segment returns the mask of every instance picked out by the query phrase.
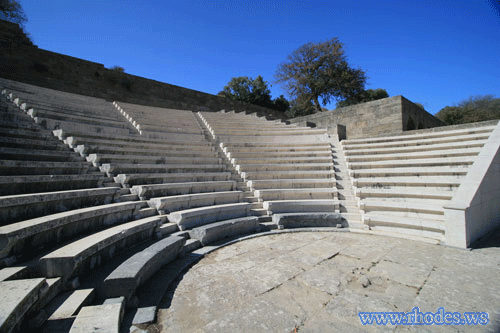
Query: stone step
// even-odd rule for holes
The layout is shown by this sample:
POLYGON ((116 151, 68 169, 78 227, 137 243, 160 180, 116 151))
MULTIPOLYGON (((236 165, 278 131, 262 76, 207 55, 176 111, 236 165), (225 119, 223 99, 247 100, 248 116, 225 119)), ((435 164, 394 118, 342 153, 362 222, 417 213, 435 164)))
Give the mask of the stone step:
POLYGON ((243 192, 239 191, 226 191, 222 192, 213 192, 177 195, 153 198, 148 201, 148 205, 156 210, 161 214, 165 214, 177 211, 193 208, 207 206, 227 204, 236 203, 241 201, 243 197, 243 192))
POLYGON ((236 170, 240 172, 255 172, 278 171, 294 171, 307 170, 314 171, 329 170, 333 170, 333 163, 300 163, 266 164, 258 164, 240 165, 236 166, 236 170))
POLYGON ((332 156, 295 157, 286 157, 264 156, 260 157, 250 158, 232 158, 230 162, 234 165, 248 165, 273 164, 282 163, 286 164, 309 163, 332 163, 332 156))
POLYGON ((399 212, 405 212, 419 214, 429 214, 436 215, 436 219, 443 220, 444 211, 442 206, 448 201, 444 200, 420 200, 412 199, 411 201, 403 200, 364 200, 360 202, 360 210, 367 212, 375 212, 373 211, 382 212, 388 211, 399 212))
POLYGON ((382 177, 360 178, 353 179, 353 186, 365 188, 369 187, 376 188, 388 188, 396 186, 405 187, 446 187, 452 190, 460 185, 461 181, 461 177, 445 176, 425 176, 421 177, 417 176, 405 176, 401 177, 382 177))
POLYGON ((118 199, 119 189, 115 188, 95 188, 91 189, 87 189, 64 191, 26 194, 2 196, 0 198, 0 225, 17 222, 23 220, 56 213, 73 209, 81 208, 112 203, 118 199))
POLYGON ((269 150, 267 151, 249 152, 228 151, 228 158, 245 159, 259 158, 264 156, 268 156, 288 158, 313 157, 320 156, 327 157, 331 158, 332 154, 327 148, 323 150, 315 150, 293 151, 275 151, 269 150))
POLYGON ((364 162, 358 162, 348 163, 348 168, 354 170, 363 169, 382 168, 386 168, 393 167, 391 168, 412 167, 426 167, 451 166, 467 166, 472 164, 477 156, 463 156, 461 157, 433 158, 417 159, 407 159, 382 161, 364 162))
POLYGON ((125 186, 135 186, 151 184, 173 183, 190 182, 219 181, 228 181, 231 176, 231 172, 193 172, 189 173, 145 173, 119 174, 114 178, 116 182, 125 186))
POLYGON ((124 249, 140 240, 153 238, 160 225, 165 221, 165 217, 155 216, 121 224, 93 234, 68 244, 44 256, 39 259, 39 267, 43 275, 49 277, 62 277, 66 282, 86 271, 94 269, 103 262, 112 258, 118 253, 120 249, 124 249))
POLYGON ((88 174, 36 175, 22 175, 0 176, 0 193, 3 195, 16 195, 41 192, 47 192, 69 190, 75 190, 87 188, 95 188, 103 185, 104 175, 99 173, 94 173, 92 174, 88 174))
POLYGON ((494 129, 494 125, 489 124, 489 125, 470 128, 450 130, 446 130, 431 132, 409 134, 388 136, 373 138, 367 138, 344 140, 342 142, 344 149, 349 146, 355 146, 359 147, 363 145, 371 145, 374 147, 384 143, 399 142, 415 143, 424 141, 425 140, 431 141, 432 140, 437 140, 450 137, 456 138, 461 137, 471 137, 475 136, 479 137, 490 133, 494 129))
POLYGON ((361 155, 349 156, 345 159, 349 163, 363 162, 376 161, 390 161, 403 159, 407 160, 428 158, 429 159, 440 158, 444 158, 466 156, 466 157, 473 156, 477 156, 482 148, 474 147, 470 148, 447 150, 437 150, 421 152, 402 153, 392 154, 361 155))
POLYGON ((369 225, 371 229, 379 231, 392 232, 414 236, 436 239, 440 241, 444 239, 444 234, 445 230, 443 221, 436 219, 417 217, 399 216, 377 213, 373 213, 365 214, 364 220, 365 224, 369 225))
POLYGON ((62 162, 40 161, 7 160, 0 160, 0 173, 4 176, 27 175, 50 175, 73 174, 83 174, 97 171, 97 168, 86 162, 62 162))
POLYGON ((445 143, 439 144, 433 144, 410 146, 397 147, 381 148, 376 148, 349 150, 344 151, 345 155, 351 157, 361 155, 378 155, 391 154, 408 153, 428 151, 439 150, 451 150, 458 149, 477 148, 481 148, 487 140, 483 139, 481 140, 459 141, 457 142, 453 141, 445 143))
POLYGON ((37 149, 15 148, 5 147, 0 147, 0 158, 4 160, 45 161, 60 162, 83 161, 85 160, 75 153, 68 150, 66 151, 58 150, 60 151, 37 149))
POLYGON ((90 304, 94 298, 95 294, 93 287, 88 289, 79 289, 65 292, 57 296, 44 310, 46 314, 48 322, 46 325, 45 329, 56 326, 56 322, 76 316, 82 307, 90 304))
POLYGON ((246 180, 257 180, 280 179, 332 179, 335 175, 333 171, 329 170, 311 171, 306 170, 304 171, 282 171, 278 172, 272 171, 260 171, 242 172, 241 177, 246 180))
POLYGON ((358 188, 356 191, 356 195, 362 199, 365 198, 408 198, 427 199, 450 200, 453 196, 454 192, 449 190, 443 190, 426 188, 422 189, 418 188, 398 187, 393 187, 389 189, 358 188))
POLYGON ((197 227, 189 231, 190 238, 199 240, 203 246, 227 238, 254 233, 260 230, 259 219, 255 216, 249 216, 216 222, 197 227))
POLYGON ((406 167, 398 168, 385 168, 363 169, 359 169, 353 170, 349 172, 350 176, 356 178, 379 177, 387 177, 410 176, 453 176, 456 178, 466 175, 469 166, 453 166, 453 167, 444 165, 446 166, 435 166, 431 168, 406 167))
POLYGON ((0 240, 3 246, 0 250, 0 258, 16 255, 31 256, 36 255, 37 248, 48 248, 82 233, 98 230, 111 225, 130 221, 140 209, 147 204, 144 202, 126 202, 124 203, 116 203, 78 209, 14 223, 0 227, 0 240))
POLYGON ((324 199, 318 199, 316 200, 284 200, 266 201, 263 203, 264 209, 266 209, 269 214, 284 213, 290 213, 313 212, 338 212, 339 208, 339 204, 338 200, 324 199))
POLYGON ((30 309, 35 306, 42 296, 48 289, 49 287, 45 278, 36 278, 32 279, 5 281, 0 282, 0 301, 2 305, 0 308, 0 332, 13 332, 16 328, 20 326, 25 316, 30 309))
POLYGON ((146 155, 142 156, 136 155, 124 155, 116 154, 118 155, 106 154, 89 154, 86 158, 88 162, 96 163, 105 163, 118 164, 122 163, 131 164, 187 164, 191 163, 196 164, 220 164, 221 160, 213 155, 210 157, 186 157, 158 156, 151 156, 146 155))
POLYGON ((105 163, 100 167, 101 171, 109 175, 127 173, 183 173, 200 171, 211 172, 218 171, 220 172, 225 171, 225 166, 221 164, 124 164, 111 164, 105 163))
POLYGON ((230 204, 218 205, 213 206, 187 209, 188 210, 179 211, 168 214, 168 221, 177 223, 181 231, 195 227, 219 221, 223 220, 248 216, 251 204, 249 203, 234 203, 230 204))
POLYGON ((105 278, 103 286, 100 292, 104 297, 109 298, 121 296, 125 297, 126 301, 131 300, 137 288, 148 281, 154 274, 164 266, 176 259, 183 249, 186 239, 182 237, 175 236, 171 236, 156 242, 150 246, 134 255, 122 263, 105 278))
POLYGON ((143 185, 136 185, 132 187, 130 191, 144 199, 167 196, 211 192, 231 191, 236 189, 236 182, 232 180, 227 180, 225 181, 215 181, 183 182, 159 184, 143 185))
POLYGON ((124 299, 122 299, 117 302, 109 302, 102 305, 90 306, 83 307, 78 314, 69 332, 74 333, 101 332, 114 332, 119 333, 121 322, 123 318, 125 303, 124 299))
POLYGON ((250 188, 255 190, 274 189, 288 189, 297 188, 301 189, 306 188, 335 188, 336 181, 332 179, 267 179, 265 180, 249 180, 247 183, 250 188))
POLYGON ((336 199, 337 188, 295 188, 293 189, 270 189, 254 190, 255 194, 261 201, 278 200, 303 199, 336 199))

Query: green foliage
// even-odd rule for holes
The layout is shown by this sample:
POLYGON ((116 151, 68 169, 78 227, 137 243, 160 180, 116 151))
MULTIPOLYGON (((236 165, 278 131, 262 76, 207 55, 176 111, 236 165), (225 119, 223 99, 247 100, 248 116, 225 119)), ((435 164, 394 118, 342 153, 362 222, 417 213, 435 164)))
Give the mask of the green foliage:
POLYGON ((265 82, 260 74, 256 79, 250 78, 245 76, 232 78, 228 84, 224 87, 222 91, 217 94, 221 97, 233 100, 257 105, 284 112, 289 109, 289 103, 283 95, 273 101, 271 98, 271 94, 266 81, 265 82))
POLYGON ((123 67, 115 65, 116 66, 111 67, 110 70, 121 73, 124 73, 125 71, 125 69, 123 67))
POLYGON ((337 102, 336 106, 337 108, 342 107, 358 104, 389 97, 389 95, 385 89, 378 88, 380 89, 370 89, 361 91, 358 95, 352 96, 350 98, 337 102))
MULTIPOLYGON (((321 105, 318 98, 321 98, 324 106, 332 99, 342 100, 351 98, 358 95, 363 91, 366 80, 366 75, 364 71, 350 67, 345 56, 342 43, 336 38, 331 39, 320 43, 308 43, 300 47, 289 55, 286 61, 280 64, 275 74, 276 82, 285 84, 285 87, 289 94, 297 100, 297 106, 304 105, 310 107, 304 100, 309 99, 313 104, 313 110, 317 112, 321 110, 321 105)), ((306 113, 311 110, 308 109, 301 112, 306 113)))
POLYGON ((28 20, 19 2, 15 0, 0 0, 0 19, 6 20, 10 22, 16 23, 22 25, 28 20))
POLYGON ((492 95, 487 95, 483 96, 474 96, 461 102, 455 106, 447 106, 440 110, 435 116, 449 125, 476 122, 496 119, 500 119, 500 98, 496 98, 492 95))

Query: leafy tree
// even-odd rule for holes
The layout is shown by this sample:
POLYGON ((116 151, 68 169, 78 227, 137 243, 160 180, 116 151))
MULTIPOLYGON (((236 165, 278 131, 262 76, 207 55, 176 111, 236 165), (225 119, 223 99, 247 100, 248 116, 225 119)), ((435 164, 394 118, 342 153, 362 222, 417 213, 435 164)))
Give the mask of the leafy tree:
POLYGON ((370 89, 361 91, 358 95, 352 96, 348 99, 337 102, 336 107, 343 107, 371 101, 389 97, 389 95, 385 89, 379 89, 370 89))
POLYGON ((266 107, 272 104, 270 91, 266 83, 260 75, 255 79, 253 79, 245 76, 232 78, 228 84, 224 87, 222 91, 218 93, 218 96, 238 101, 249 103, 266 107))
POLYGON ((279 95, 281 96, 273 100, 273 105, 272 109, 274 109, 278 111, 285 112, 290 109, 290 102, 283 96, 285 95, 279 95))
POLYGON ((472 96, 455 106, 447 106, 440 110, 435 116, 449 125, 476 122, 496 119, 500 119, 500 98, 496 98, 492 95, 485 95, 483 96, 472 96))
POLYGON ((282 95, 274 100, 272 100, 270 91, 268 87, 267 82, 263 80, 262 76, 259 75, 256 79, 250 78, 245 76, 232 78, 228 84, 224 87, 222 91, 218 93, 218 96, 225 98, 248 103, 265 107, 279 111, 284 112, 288 110, 290 106, 286 98, 282 95))
POLYGON ((22 25, 28 20, 19 2, 15 0, 0 0, 0 19, 6 20, 17 24, 22 25))
POLYGON ((110 70, 117 72, 124 73, 125 71, 125 69, 123 67, 115 65, 116 66, 111 67, 110 70))
POLYGON ((308 43, 300 47, 289 55, 286 61, 280 64, 275 74, 275 77, 278 83, 284 83, 289 94, 296 99, 300 97, 300 102, 308 98, 312 101, 315 112, 321 111, 321 105, 319 100, 321 97, 323 105, 328 104, 332 98, 339 100, 349 99, 363 91, 366 80, 366 75, 364 71, 350 67, 345 56, 342 43, 336 38, 331 39, 317 44, 312 43, 308 43))

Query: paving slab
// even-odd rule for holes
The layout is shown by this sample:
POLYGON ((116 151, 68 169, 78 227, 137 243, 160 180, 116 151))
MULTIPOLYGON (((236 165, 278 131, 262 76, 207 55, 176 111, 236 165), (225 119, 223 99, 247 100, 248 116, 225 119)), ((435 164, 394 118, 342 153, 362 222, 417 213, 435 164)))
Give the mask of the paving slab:
POLYGON ((156 325, 164 332, 196 331, 201 332, 231 332, 248 331, 271 332, 422 332, 498 332, 500 325, 500 291, 497 280, 500 269, 500 242, 496 241, 495 245, 469 251, 397 238, 340 232, 298 232, 276 234, 252 238, 221 248, 208 254, 190 269, 175 286, 171 287, 170 292, 158 309, 156 325), (441 306, 448 312, 488 312, 488 325, 436 325, 428 326, 362 325, 358 315, 360 311, 410 312, 416 306, 422 311, 436 313, 441 306))

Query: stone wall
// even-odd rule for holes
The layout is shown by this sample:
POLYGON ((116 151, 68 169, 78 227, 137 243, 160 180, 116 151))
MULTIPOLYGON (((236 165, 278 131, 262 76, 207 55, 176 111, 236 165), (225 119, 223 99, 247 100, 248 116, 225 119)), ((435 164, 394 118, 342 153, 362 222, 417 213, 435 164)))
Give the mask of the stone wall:
POLYGON ((245 111, 251 113, 255 112, 260 116, 265 116, 269 119, 278 119, 283 115, 276 111, 250 104, 227 100, 217 96, 116 71, 107 69, 101 64, 41 49, 26 41, 26 37, 20 28, 15 24, 0 19, 0 44, 2 48, 0 55, 0 77, 63 91, 112 100, 161 107, 196 111, 201 110, 207 111, 234 110, 238 112, 245 111))
POLYGON ((392 97, 346 107, 287 120, 291 123, 306 126, 322 128, 326 128, 329 133, 337 135, 338 125, 345 125, 345 136, 350 139, 357 138, 378 136, 401 132, 409 129, 423 128, 428 128, 445 125, 444 123, 413 103, 401 96, 392 97), (407 126, 413 123, 417 124, 415 127, 407 126))

